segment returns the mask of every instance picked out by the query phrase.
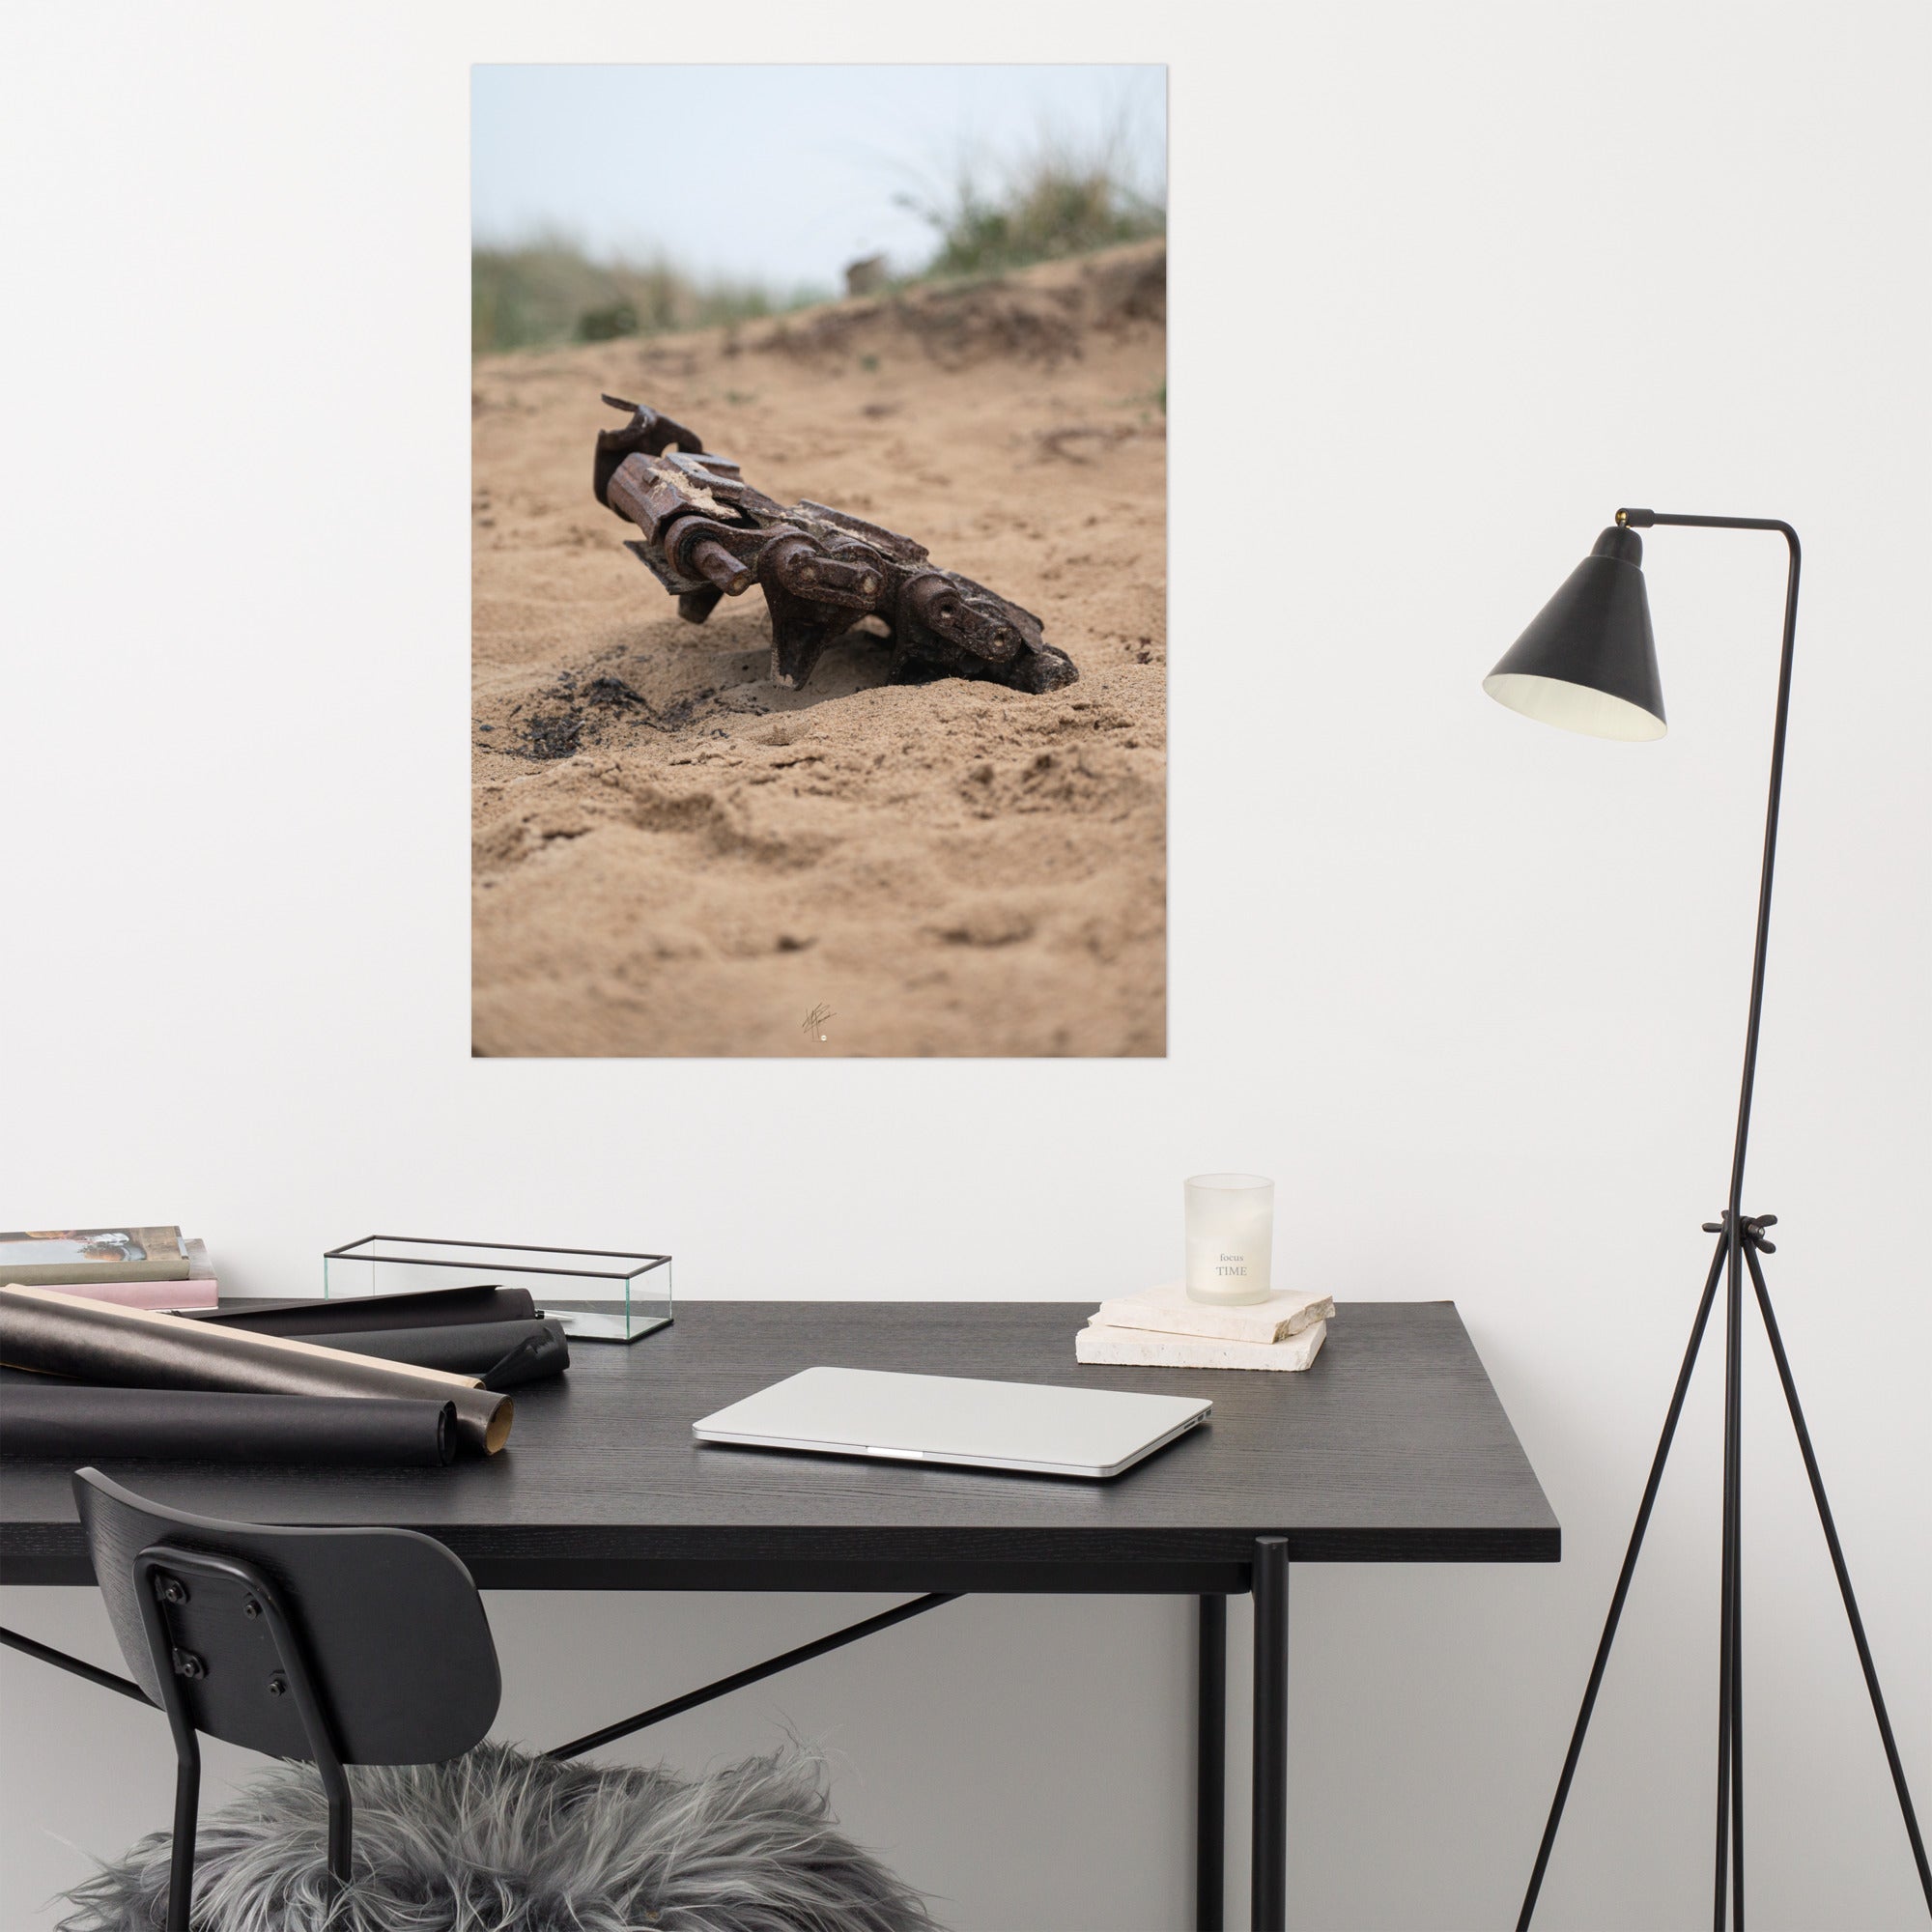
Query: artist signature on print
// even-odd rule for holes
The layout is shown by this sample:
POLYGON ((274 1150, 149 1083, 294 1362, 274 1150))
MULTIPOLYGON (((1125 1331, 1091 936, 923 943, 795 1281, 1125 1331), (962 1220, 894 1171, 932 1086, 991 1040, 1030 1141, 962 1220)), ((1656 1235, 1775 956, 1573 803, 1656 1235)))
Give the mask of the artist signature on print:
POLYGON ((828 1005, 819 1004, 810 1010, 801 1023, 801 1031, 808 1034, 816 1033, 820 1042, 826 1041, 829 1036, 821 1030, 836 1016, 828 1005))

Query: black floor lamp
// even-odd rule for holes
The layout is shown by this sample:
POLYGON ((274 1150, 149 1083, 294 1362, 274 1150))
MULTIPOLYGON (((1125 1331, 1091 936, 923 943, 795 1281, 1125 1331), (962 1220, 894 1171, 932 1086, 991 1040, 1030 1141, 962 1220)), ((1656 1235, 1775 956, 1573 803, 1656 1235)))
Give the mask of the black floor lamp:
POLYGON ((1658 526, 1776 531, 1788 545, 1789 564, 1743 1077, 1726 1208, 1705 1227, 1718 1242, 1520 1915, 1518 1932, 1527 1932, 1720 1277, 1726 1281, 1726 1360, 1714 1927, 1724 1932, 1728 1897, 1733 1926, 1744 1927, 1740 1534, 1741 1360, 1744 1275, 1749 1276, 1807 1472, 1929 1911, 1932 1907, 1932 1875, 1856 1600, 1758 1257, 1775 1251, 1765 1235, 1776 1216, 1744 1213, 1741 1207, 1760 1021, 1794 644, 1801 554, 1796 531, 1777 520, 1676 515, 1619 508, 1615 521, 1484 682, 1491 696, 1530 718, 1587 734, 1624 740, 1657 739, 1665 733, 1664 714, 1636 528, 1658 526))

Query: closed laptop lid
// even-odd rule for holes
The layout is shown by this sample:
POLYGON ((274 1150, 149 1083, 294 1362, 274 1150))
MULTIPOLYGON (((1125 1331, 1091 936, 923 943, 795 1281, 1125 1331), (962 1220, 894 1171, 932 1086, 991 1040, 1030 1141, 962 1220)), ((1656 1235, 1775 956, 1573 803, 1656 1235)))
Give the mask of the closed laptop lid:
POLYGON ((1212 1404, 1199 1398, 823 1367, 810 1368, 695 1423, 694 1432, 704 1440, 1092 1475, 1113 1473, 1207 1416, 1212 1404))

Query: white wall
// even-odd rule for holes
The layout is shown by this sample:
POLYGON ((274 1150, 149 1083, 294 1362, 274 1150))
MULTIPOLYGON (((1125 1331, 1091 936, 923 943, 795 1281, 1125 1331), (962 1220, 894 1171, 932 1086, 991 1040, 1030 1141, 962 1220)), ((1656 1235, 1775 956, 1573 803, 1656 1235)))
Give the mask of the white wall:
MULTIPOLYGON (((981 4, 968 32, 886 5, 699 13, 630 6, 14 11, 0 70, 9 404, 0 489, 4 670, 4 1219, 174 1218, 206 1235, 237 1289, 309 1290, 323 1246, 384 1226, 674 1249, 689 1295, 1092 1297, 1147 1281, 1172 1259, 1182 1174, 1233 1162, 1283 1178, 1285 1265, 1345 1296, 1455 1296, 1566 1528, 1561 1568, 1298 1572, 1293 1628, 1293 1920, 1301 1927, 1495 1925, 1514 1912, 1694 1301, 1728 1156, 1782 568, 1775 538, 1656 531, 1647 557, 1674 730, 1661 747, 1605 746, 1534 728, 1486 701, 1477 680, 1621 502, 1791 518, 1808 552, 1750 1206, 1782 1215, 1774 1285, 1907 1761, 1932 1809, 1924 1239, 1932 676, 1926 653, 1927 14, 1917 5, 1170 9, 981 4), (524 1063, 467 1058, 466 104, 470 59, 705 58, 1169 59, 1173 64, 1173 1054, 1159 1064, 524 1063), (999 1149, 968 1194, 947 1151, 959 1135, 999 1149)), ((1173 1603, 971 1602, 678 1724, 661 1742, 680 1764, 758 1747, 782 1719, 839 1753, 838 1804, 965 1928, 1176 1926, 1187 1898, 1187 1619, 1173 1603)), ((1904 1836, 1764 1349, 1747 1358, 1746 1630, 1752 1917, 1764 1928, 1918 1923, 1904 1836)), ((1708 1896, 1716 1672, 1717 1375, 1697 1386, 1545 1896, 1549 1927, 1677 1923, 1708 1896)), ((495 1598, 516 1731, 539 1741, 829 1626, 850 1602, 495 1598)), ((46 1924, 39 1900, 166 1812, 167 1746, 156 1722, 5 1655, 5 1923, 46 1924)), ((4 1591, 6 1622, 108 1654, 88 1597, 4 1591)))

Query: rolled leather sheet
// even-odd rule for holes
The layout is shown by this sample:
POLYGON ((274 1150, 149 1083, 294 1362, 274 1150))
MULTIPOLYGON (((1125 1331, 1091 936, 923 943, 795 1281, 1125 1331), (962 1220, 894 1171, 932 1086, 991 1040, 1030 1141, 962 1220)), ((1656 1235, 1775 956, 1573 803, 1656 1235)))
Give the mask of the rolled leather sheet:
POLYGON ((448 1401, 455 1408, 459 1444, 474 1454, 496 1453, 507 1439, 515 1408, 507 1396, 481 1388, 474 1378, 325 1348, 297 1338, 270 1336, 198 1322, 174 1315, 97 1303, 47 1289, 0 1285, 0 1364, 110 1385, 283 1395, 335 1396, 448 1401))
POLYGON ((0 1386, 0 1456, 59 1460, 72 1468, 97 1459, 139 1459, 306 1465, 440 1466, 454 1459, 456 1416, 450 1402, 89 1386, 39 1378, 8 1378, 0 1386))
POLYGON ((307 1338, 326 1348, 482 1378, 518 1353, 517 1364, 492 1385, 502 1389, 560 1374, 569 1364, 569 1348, 560 1321, 550 1320, 526 1321, 450 1324, 439 1327, 384 1329, 368 1332, 317 1334, 307 1338))
POLYGON ((219 1326, 243 1328, 254 1332, 314 1338, 328 1334, 517 1321, 538 1319, 529 1291, 485 1284, 448 1289, 345 1297, 231 1302, 212 1310, 195 1312, 190 1319, 219 1326))

